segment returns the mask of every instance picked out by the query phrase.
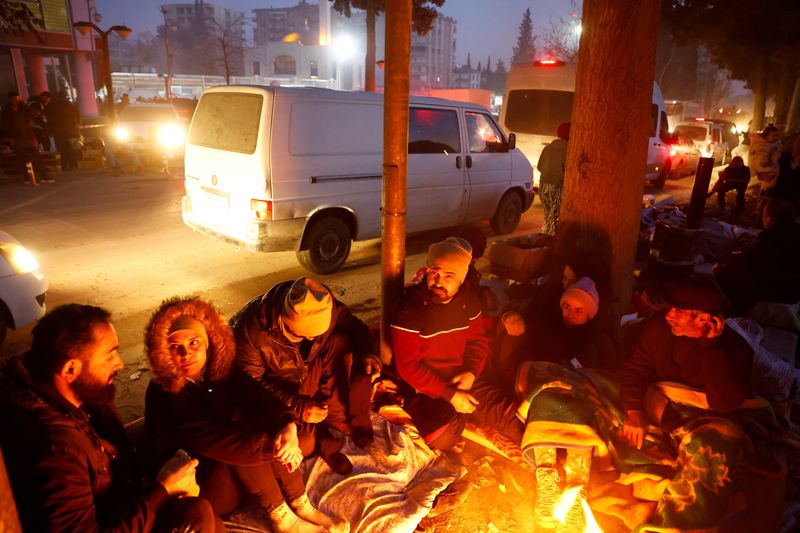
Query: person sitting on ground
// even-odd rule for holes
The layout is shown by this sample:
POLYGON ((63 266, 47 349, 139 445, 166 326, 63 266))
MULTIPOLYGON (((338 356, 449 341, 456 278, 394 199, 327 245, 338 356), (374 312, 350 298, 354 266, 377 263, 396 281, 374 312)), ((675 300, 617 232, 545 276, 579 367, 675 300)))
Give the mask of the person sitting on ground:
POLYGON ((751 380, 753 352, 746 341, 727 326, 721 313, 722 295, 717 285, 708 278, 693 277, 672 283, 665 297, 669 310, 648 319, 636 348, 624 367, 621 377, 621 396, 625 417, 622 435, 633 447, 642 448, 650 422, 657 425, 672 438, 678 451, 676 475, 668 484, 658 505, 655 525, 663 529, 702 530, 718 527, 724 518, 740 472, 747 459, 748 441, 742 430, 728 415, 752 396, 751 380), (652 386, 658 382, 670 382, 698 390, 704 397, 703 406, 690 407, 670 401, 668 392, 652 395, 652 386))
POLYGON ((170 456, 177 449, 184 449, 199 458, 198 479, 201 495, 209 501, 218 515, 225 515, 237 510, 246 495, 254 496, 267 514, 274 531, 295 532, 348 531, 345 524, 318 511, 307 498, 301 473, 297 470, 302 458, 297 437, 296 417, 283 403, 240 370, 234 370, 235 346, 232 333, 224 319, 212 305, 200 299, 176 297, 165 301, 153 314, 145 331, 145 344, 153 375, 145 396, 145 423, 148 441, 157 453, 170 456))
POLYGON ((300 421, 299 437, 304 456, 317 452, 334 471, 342 475, 350 473, 353 464, 340 452, 342 441, 331 434, 330 427, 352 438, 357 447, 366 448, 373 440, 370 406, 373 379, 379 376, 382 367, 368 327, 350 312, 346 305, 333 297, 329 288, 313 279, 305 277, 279 283, 264 294, 253 299, 230 319, 237 343, 237 365, 273 393, 294 411, 300 421))
POLYGON ((730 163, 719 175, 719 179, 715 184, 709 196, 716 192, 720 211, 724 213, 726 205, 726 193, 734 189, 737 193, 736 200, 736 207, 733 216, 734 220, 738 220, 744 210, 745 202, 745 193, 751 176, 749 167, 745 166, 742 158, 738 156, 732 158, 730 163))
POLYGON ((753 247, 742 252, 734 252, 721 261, 714 269, 715 278, 731 301, 735 312, 744 315, 753 305, 762 300, 767 301, 792 304, 800 301, 800 233, 800 226, 795 219, 795 211, 793 205, 787 200, 779 198, 768 198, 764 205, 762 216, 762 222, 765 229, 759 234, 753 247))
POLYGON ((426 277, 417 284, 406 287, 402 302, 391 322, 391 339, 394 362, 399 376, 406 386, 405 408, 422 436, 431 448, 447 450, 459 444, 468 414, 480 425, 490 426, 516 443, 521 442, 522 424, 514 415, 517 405, 516 401, 497 401, 489 395, 490 389, 475 390, 473 386, 483 370, 489 350, 481 319, 481 306, 473 291, 462 289, 471 261, 471 246, 464 240, 453 236, 428 248, 426 277))
POLYGON ((195 480, 196 459, 191 459, 182 451, 166 462, 148 488, 141 483, 143 473, 135 470, 136 461, 113 402, 115 391, 114 378, 124 365, 118 351, 119 343, 108 311, 90 305, 68 304, 54 308, 33 327, 31 348, 23 357, 13 357, 5 367, 0 384, 0 406, 5 421, 0 427, 0 441, 23 531, 164 531, 224 532, 224 527, 206 500, 196 497, 199 490, 195 480))

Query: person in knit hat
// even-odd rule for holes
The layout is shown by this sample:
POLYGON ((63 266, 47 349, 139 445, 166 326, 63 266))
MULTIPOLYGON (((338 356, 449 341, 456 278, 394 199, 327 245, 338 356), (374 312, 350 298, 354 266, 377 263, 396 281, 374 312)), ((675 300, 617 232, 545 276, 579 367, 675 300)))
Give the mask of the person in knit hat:
POLYGON ((481 318, 481 306, 475 292, 462 288, 473 256, 471 246, 464 239, 450 237, 429 247, 424 278, 405 288, 402 302, 391 322, 391 341, 394 361, 404 392, 406 409, 423 438, 433 448, 447 450, 459 444, 464 426, 469 415, 482 425, 494 426, 501 433, 518 443, 522 435, 522 425, 512 414, 517 405, 497 403, 490 388, 475 390, 474 385, 483 370, 489 349, 481 318))
POLYGON ((369 412, 373 378, 379 377, 381 365, 373 339, 366 325, 351 313, 345 304, 334 298, 329 288, 312 278, 304 276, 296 280, 283 281, 249 302, 230 319, 237 345, 236 365, 274 394, 298 417, 298 436, 304 457, 318 453, 335 472, 344 475, 352 471, 352 464, 341 451, 342 441, 331 433, 332 428, 351 438, 357 446, 364 448, 372 442, 372 424, 369 412))
POLYGON ((145 396, 145 429, 148 441, 156 454, 167 457, 182 449, 199 459, 198 478, 201 493, 211 504, 217 515, 223 516, 234 512, 247 497, 253 497, 267 514, 273 531, 320 533, 327 531, 346 532, 349 528, 345 522, 321 513, 309 502, 301 474, 297 469, 302 459, 297 433, 297 417, 285 404, 243 372, 233 367, 236 350, 232 333, 224 319, 212 304, 195 297, 175 297, 164 301, 153 314, 145 332, 145 344, 153 375, 145 396))
POLYGON ((599 296, 594 281, 587 277, 581 277, 564 291, 560 299, 560 304, 563 322, 568 329, 585 325, 590 320, 594 319, 598 312, 599 308, 599 296))

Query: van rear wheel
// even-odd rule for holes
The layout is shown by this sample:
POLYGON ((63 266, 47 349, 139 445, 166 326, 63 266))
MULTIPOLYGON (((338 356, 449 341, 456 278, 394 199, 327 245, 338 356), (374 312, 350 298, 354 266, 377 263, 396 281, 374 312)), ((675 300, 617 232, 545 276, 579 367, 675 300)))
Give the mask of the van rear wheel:
POLYGON ((494 215, 491 220, 491 226, 494 232, 499 235, 510 233, 516 229, 519 224, 522 213, 522 201, 518 194, 510 191, 503 196, 494 215))
POLYGON ((314 222, 303 240, 303 249, 296 252, 297 260, 305 269, 318 274, 328 274, 337 271, 347 259, 351 246, 352 235, 347 224, 338 217, 323 217, 314 222))

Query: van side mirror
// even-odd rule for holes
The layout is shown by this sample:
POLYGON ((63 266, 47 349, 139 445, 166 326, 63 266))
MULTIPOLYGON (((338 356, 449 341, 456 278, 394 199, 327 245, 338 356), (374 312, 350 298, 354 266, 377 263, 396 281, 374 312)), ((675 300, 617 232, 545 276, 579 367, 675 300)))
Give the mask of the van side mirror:
POLYGON ((515 133, 510 133, 508 137, 508 149, 511 150, 515 149, 516 143, 516 137, 515 133))

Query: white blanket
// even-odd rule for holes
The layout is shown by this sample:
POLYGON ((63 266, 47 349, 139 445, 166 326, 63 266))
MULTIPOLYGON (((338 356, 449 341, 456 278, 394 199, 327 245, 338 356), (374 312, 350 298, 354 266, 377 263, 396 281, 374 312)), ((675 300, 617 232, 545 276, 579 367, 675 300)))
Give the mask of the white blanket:
POLYGON ((348 519, 353 533, 382 532, 413 532, 416 526, 430 511, 434 498, 445 488, 465 474, 465 467, 453 463, 444 456, 430 450, 420 438, 413 435, 413 429, 392 423, 373 412, 372 417, 375 439, 366 451, 356 447, 350 438, 346 439, 342 451, 354 465, 353 472, 348 476, 335 475, 321 459, 303 465, 308 497, 323 511, 348 519))

